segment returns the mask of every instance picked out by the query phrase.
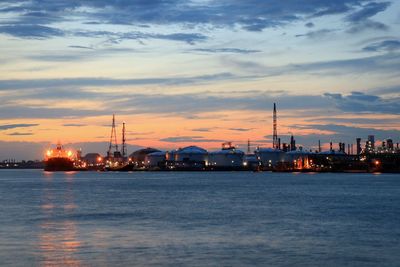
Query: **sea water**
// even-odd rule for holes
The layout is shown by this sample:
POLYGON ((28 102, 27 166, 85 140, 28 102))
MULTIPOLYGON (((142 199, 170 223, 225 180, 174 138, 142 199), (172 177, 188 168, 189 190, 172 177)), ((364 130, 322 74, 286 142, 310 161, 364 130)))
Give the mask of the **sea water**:
POLYGON ((395 174, 378 174, 235 172, 143 172, 121 173, 91 172, 49 173, 38 170, 0 170, 0 266, 7 266, 345 266, 400 266, 400 176, 395 174))

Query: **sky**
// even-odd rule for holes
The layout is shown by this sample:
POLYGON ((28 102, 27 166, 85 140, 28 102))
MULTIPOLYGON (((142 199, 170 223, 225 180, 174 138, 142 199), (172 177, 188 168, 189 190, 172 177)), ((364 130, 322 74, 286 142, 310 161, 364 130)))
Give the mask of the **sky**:
POLYGON ((126 122, 128 151, 150 146, 166 150, 194 144, 210 150, 218 149, 223 141, 231 141, 244 151, 249 138, 253 149, 257 146, 270 147, 272 140, 272 108, 275 101, 278 109, 278 134, 285 143, 293 133, 298 144, 308 149, 315 149, 320 139, 325 148, 329 142, 355 143, 356 136, 366 139, 368 134, 374 134, 379 142, 389 137, 398 143, 400 138, 400 1, 356 0, 228 0, 67 0, 63 1, 45 0, 16 1, 2 0, 0 6, 0 159, 41 159, 46 148, 59 141, 72 148, 83 148, 83 153, 94 152, 105 154, 108 147, 112 114, 116 114, 117 132, 121 134, 122 122, 126 122))

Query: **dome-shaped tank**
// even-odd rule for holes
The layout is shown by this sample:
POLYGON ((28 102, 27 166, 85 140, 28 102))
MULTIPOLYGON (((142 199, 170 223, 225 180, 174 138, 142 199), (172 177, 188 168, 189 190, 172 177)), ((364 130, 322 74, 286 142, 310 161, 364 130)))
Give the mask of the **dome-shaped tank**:
POLYGON ((221 150, 215 151, 209 153, 208 161, 208 165, 212 168, 241 168, 243 167, 243 163, 244 153, 243 151, 237 149, 229 143, 224 143, 221 150))
POLYGON ((175 161, 182 161, 182 162, 186 161, 203 162, 207 161, 207 156, 208 152, 204 149, 196 146, 189 146, 177 150, 175 154, 175 161))
POLYGON ((146 155, 147 155, 154 152, 160 152, 160 150, 153 148, 147 147, 149 148, 146 148, 140 149, 136 151, 129 155, 130 160, 136 165, 139 166, 143 166, 145 163, 145 159, 146 155))
POLYGON ((208 153, 205 149, 195 146, 189 146, 177 150, 174 154, 174 167, 178 169, 190 169, 197 170, 204 169, 208 160, 208 153))
POLYGON ((263 167, 268 169, 269 168, 273 168, 279 163, 284 161, 285 159, 285 152, 279 149, 267 148, 258 148, 255 152, 255 154, 257 158, 260 162, 263 167))
POLYGON ((165 167, 166 156, 166 152, 161 151, 157 151, 146 155, 145 158, 145 166, 148 168, 153 168, 157 167, 162 168, 160 167, 165 167))

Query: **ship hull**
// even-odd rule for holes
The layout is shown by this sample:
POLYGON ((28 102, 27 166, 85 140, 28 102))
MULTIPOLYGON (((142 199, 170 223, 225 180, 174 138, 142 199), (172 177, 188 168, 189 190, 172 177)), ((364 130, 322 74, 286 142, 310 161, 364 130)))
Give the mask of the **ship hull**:
POLYGON ((74 171, 75 169, 74 165, 72 160, 68 158, 49 158, 45 163, 45 165, 44 170, 47 171, 53 172, 60 171, 74 171))

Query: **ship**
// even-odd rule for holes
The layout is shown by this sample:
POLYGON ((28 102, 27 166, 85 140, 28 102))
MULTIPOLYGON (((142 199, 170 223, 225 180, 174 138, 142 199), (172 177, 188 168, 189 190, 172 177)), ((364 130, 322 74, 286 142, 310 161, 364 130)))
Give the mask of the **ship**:
POLYGON ((130 163, 127 157, 126 147, 125 130, 125 122, 123 122, 122 135, 122 149, 120 152, 118 149, 116 129, 115 119, 115 115, 113 113, 112 123, 112 127, 110 140, 109 147, 107 153, 106 159, 106 163, 103 170, 106 171, 122 171, 120 172, 133 171, 134 165, 130 163))
POLYGON ((72 171, 76 170, 75 164, 75 157, 74 153, 70 150, 66 151, 60 143, 58 143, 55 149, 50 149, 46 151, 45 160, 45 165, 44 170, 53 172, 56 171, 72 171))

